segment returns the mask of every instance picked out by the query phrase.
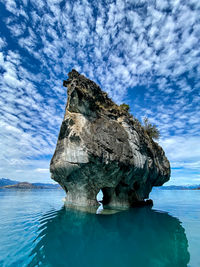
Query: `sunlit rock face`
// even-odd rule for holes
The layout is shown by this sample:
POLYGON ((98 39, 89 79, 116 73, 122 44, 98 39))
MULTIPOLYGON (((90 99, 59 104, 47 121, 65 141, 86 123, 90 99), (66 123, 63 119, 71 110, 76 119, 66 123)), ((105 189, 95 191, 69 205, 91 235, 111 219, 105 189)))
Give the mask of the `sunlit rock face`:
POLYGON ((95 197, 101 189, 103 193, 103 204, 108 206, 121 207, 127 207, 142 203, 148 198, 153 186, 160 186, 170 179, 170 165, 162 148, 148 136, 138 121, 125 110, 116 105, 99 86, 73 69, 68 75, 68 80, 62 84, 68 88, 68 97, 65 114, 60 130, 56 148, 50 164, 51 177, 60 184, 67 193, 66 202, 76 205, 99 205, 95 197))

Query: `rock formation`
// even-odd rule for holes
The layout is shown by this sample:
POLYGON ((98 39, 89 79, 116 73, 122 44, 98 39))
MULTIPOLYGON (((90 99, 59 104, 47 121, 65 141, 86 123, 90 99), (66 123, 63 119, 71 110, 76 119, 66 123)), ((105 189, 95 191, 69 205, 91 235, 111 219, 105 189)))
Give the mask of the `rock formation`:
POLYGON ((144 200, 148 198, 153 186, 160 186, 170 179, 170 165, 163 150, 145 131, 137 119, 133 118, 126 109, 115 104, 99 86, 73 69, 68 75, 68 80, 62 84, 68 88, 68 96, 65 114, 60 131, 55 152, 52 158, 50 166, 51 177, 61 185, 66 192, 66 201, 71 204, 89 206, 98 204, 96 197, 101 189, 103 193, 103 204, 108 206, 117 207, 127 207, 139 204, 144 204, 144 200))

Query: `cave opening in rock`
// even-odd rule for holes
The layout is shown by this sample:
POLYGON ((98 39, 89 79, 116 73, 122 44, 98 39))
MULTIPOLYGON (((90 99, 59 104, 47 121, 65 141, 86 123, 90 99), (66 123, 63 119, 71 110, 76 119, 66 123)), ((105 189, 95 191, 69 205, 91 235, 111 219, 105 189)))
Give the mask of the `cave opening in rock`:
POLYGON ((98 202, 100 205, 97 210, 96 213, 97 214, 98 214, 102 213, 103 209, 103 203, 102 205, 103 197, 103 193, 101 189, 100 190, 97 195, 96 198, 98 202))
POLYGON ((100 190, 97 195, 96 198, 99 203, 102 203, 103 197, 103 193, 101 189, 100 190))

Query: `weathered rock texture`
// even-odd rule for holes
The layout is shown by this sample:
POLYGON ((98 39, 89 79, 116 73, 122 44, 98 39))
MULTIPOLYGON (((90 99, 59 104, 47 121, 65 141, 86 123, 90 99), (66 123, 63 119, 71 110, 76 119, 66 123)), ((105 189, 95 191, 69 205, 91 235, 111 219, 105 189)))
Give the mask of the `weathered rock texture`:
POLYGON ((67 193, 66 201, 76 205, 98 205, 96 197, 100 189, 103 191, 103 204, 110 206, 125 207, 137 204, 148 198, 151 190, 153 186, 160 186, 170 179, 170 166, 162 148, 149 137, 139 122, 130 115, 127 111, 115 104, 99 86, 73 69, 68 75, 68 80, 63 83, 68 89, 68 97, 65 115, 61 127, 55 152, 51 161, 50 168, 52 178, 60 184, 67 193))

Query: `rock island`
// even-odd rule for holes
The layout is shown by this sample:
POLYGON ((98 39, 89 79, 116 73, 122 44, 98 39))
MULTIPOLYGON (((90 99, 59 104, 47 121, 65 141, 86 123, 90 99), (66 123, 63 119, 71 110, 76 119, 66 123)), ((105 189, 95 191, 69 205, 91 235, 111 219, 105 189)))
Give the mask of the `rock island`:
POLYGON ((98 206, 96 196, 101 189, 103 193, 103 205, 110 207, 128 207, 153 203, 148 198, 153 186, 160 186, 170 179, 170 165, 163 150, 148 134, 137 119, 130 114, 127 109, 117 105, 108 97, 107 93, 102 91, 98 85, 73 69, 68 75, 68 79, 62 83, 67 89, 68 98, 64 118, 61 126, 55 151, 50 164, 50 170, 52 179, 59 183, 66 192, 66 203, 81 206, 98 206))

